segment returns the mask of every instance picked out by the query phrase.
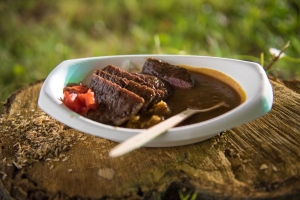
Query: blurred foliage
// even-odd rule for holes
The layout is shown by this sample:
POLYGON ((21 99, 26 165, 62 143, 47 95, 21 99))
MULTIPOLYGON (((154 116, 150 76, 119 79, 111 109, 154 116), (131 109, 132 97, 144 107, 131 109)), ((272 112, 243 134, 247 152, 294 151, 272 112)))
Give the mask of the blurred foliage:
POLYGON ((286 56, 276 62, 269 72, 283 78, 300 78, 300 0, 261 0, 243 1, 229 0, 225 2, 217 0, 193 0, 189 1, 181 0, 176 1, 168 0, 147 0, 143 1, 133 0, 118 1, 104 0, 88 0, 84 1, 74 0, 55 1, 39 0, 14 1, 2 0, 0 4, 0 58, 1 62, 0 73, 0 100, 4 101, 11 92, 29 83, 46 77, 49 72, 63 60, 76 58, 120 54, 149 54, 153 53, 205 55, 232 58, 260 62, 260 54, 264 53, 264 63, 269 63, 272 57, 268 51, 270 47, 279 49, 290 40, 290 46, 286 51, 286 56))

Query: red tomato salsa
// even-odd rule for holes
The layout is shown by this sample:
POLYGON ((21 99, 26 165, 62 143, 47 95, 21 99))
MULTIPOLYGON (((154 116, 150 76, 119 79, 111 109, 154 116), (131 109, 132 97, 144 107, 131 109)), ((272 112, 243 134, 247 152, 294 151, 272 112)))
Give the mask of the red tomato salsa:
POLYGON ((95 101, 94 93, 91 89, 86 86, 84 86, 81 84, 73 86, 66 86, 63 90, 63 98, 59 98, 68 108, 77 113, 81 115, 85 115, 90 109, 92 109, 96 110, 98 105, 96 99, 95 101))

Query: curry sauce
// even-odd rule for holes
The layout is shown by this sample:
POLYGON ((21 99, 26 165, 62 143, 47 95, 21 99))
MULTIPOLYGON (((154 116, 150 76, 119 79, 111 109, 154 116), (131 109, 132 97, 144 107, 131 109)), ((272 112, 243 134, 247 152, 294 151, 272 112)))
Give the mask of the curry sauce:
POLYGON ((196 114, 190 117, 178 125, 179 126, 187 125, 196 123, 210 119, 216 117, 225 113, 233 109, 245 101, 246 96, 242 88, 233 79, 222 73, 218 71, 210 69, 204 68, 199 68, 185 67, 189 69, 191 75, 194 82, 194 87, 189 89, 176 89, 172 95, 166 101, 172 112, 172 115, 168 116, 170 117, 179 113, 187 109, 187 107, 192 107, 200 109, 203 109, 211 107, 221 102, 225 102, 229 107, 221 107, 215 110, 209 112, 196 114))
POLYGON ((176 126, 181 126, 188 125, 208 120, 223 114, 235 108, 245 101, 246 97, 245 93, 238 83, 228 76, 218 71, 206 68, 197 68, 186 66, 181 66, 188 69, 194 84, 192 88, 187 89, 175 88, 171 96, 170 96, 165 100, 156 105, 151 109, 145 112, 141 112, 131 120, 126 123, 125 127, 130 128, 148 128, 187 109, 189 107, 200 109, 203 109, 211 107, 221 102, 225 102, 228 105, 225 107, 221 107, 212 111, 196 114, 190 117, 176 126), (160 109, 160 112, 155 111, 160 109))

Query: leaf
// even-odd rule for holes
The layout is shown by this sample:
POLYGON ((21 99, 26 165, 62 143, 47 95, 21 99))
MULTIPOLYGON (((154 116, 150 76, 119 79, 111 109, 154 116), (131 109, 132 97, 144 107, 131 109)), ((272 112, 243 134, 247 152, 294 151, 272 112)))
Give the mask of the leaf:
POLYGON ((19 64, 15 64, 13 67, 13 74, 17 76, 24 75, 25 73, 25 67, 19 64))

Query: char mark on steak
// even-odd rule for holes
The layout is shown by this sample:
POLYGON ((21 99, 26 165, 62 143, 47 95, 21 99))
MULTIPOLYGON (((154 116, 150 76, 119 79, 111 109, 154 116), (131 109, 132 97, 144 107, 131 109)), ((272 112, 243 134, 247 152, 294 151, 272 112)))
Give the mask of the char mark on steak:
POLYGON ((102 123, 116 125, 116 126, 121 125, 125 122, 130 119, 139 112, 144 103, 144 99, 132 92, 124 88, 123 88, 116 84, 97 75, 93 74, 90 85, 90 87, 93 91, 96 99, 98 103, 98 106, 97 110, 91 110, 85 115, 89 118, 95 121, 102 123))
POLYGON ((192 88, 194 84, 189 73, 187 69, 174 65, 168 64, 170 63, 163 62, 160 60, 150 58, 148 59, 147 59, 143 66, 142 73, 149 74, 153 75, 171 84, 172 86, 184 89, 192 88))
POLYGON ((102 70, 96 70, 95 73, 97 75, 118 85, 136 94, 141 97, 145 100, 145 104, 144 102, 142 109, 146 109, 153 101, 156 97, 156 94, 154 90, 150 88, 145 85, 142 85, 134 81, 119 77, 108 73, 102 70))
POLYGON ((138 76, 132 73, 130 73, 112 65, 109 65, 102 69, 102 70, 110 74, 123 78, 134 81, 142 85, 144 85, 151 88, 155 91, 156 95, 156 97, 153 102, 154 103, 160 102, 159 101, 167 98, 169 94, 165 94, 165 92, 159 88, 157 88, 152 84, 147 82, 138 76))

